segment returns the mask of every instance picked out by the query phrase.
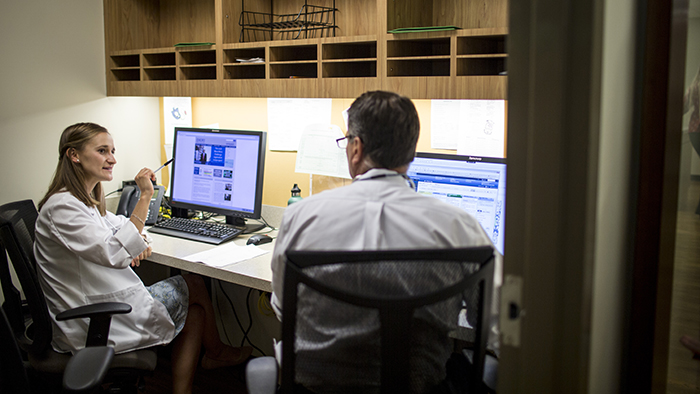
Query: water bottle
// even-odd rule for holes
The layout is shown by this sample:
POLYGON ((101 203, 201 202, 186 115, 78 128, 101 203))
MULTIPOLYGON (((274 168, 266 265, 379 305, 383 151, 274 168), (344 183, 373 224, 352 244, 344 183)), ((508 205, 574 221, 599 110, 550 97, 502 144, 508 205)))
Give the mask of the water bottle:
POLYGON ((302 198, 300 195, 301 190, 296 183, 295 183, 292 189, 291 190, 291 196, 288 201, 288 206, 294 203, 302 200, 302 198))

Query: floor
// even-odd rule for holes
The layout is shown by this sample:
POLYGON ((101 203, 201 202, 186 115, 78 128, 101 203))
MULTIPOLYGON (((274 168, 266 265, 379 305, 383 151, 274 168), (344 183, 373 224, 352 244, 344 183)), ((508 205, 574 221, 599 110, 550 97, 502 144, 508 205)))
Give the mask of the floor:
POLYGON ((695 214, 695 209, 700 199, 700 181, 690 181, 685 187, 681 187, 677 225, 673 296, 671 318, 667 394, 677 394, 696 393, 700 392, 700 360, 693 359, 691 353, 679 343, 679 338, 686 334, 700 337, 700 215, 695 214))
MULTIPOLYGON (((196 373, 192 394, 210 394, 215 393, 238 394, 247 394, 244 376, 245 364, 234 367, 230 367, 211 370, 203 370, 200 366, 196 373)), ((152 376, 146 377, 144 394, 172 394, 171 373, 171 367, 170 358, 168 352, 164 351, 159 354, 157 367, 152 376)))

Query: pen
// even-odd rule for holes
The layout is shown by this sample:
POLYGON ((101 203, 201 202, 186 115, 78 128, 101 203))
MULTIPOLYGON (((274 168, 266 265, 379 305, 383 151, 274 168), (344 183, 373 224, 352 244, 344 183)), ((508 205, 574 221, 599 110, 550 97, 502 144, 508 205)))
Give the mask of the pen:
POLYGON ((172 162, 173 162, 174 158, 173 158, 169 160, 155 170, 154 169, 154 173, 156 173, 168 165, 172 162))

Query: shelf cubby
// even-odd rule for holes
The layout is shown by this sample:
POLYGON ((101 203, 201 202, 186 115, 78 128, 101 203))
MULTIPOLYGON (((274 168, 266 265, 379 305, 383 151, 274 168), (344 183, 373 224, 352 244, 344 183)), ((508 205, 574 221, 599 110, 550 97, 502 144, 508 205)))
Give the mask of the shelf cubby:
POLYGON ((322 65, 322 78, 348 78, 371 77, 377 77, 377 64, 376 60, 366 60, 364 61, 342 61, 324 62, 322 65))
POLYGON ((253 47, 251 48, 242 48, 224 49, 223 54, 224 57, 223 64, 242 63, 237 60, 239 59, 246 59, 259 58, 265 60, 265 47, 253 47))
POLYGON ((472 36, 468 37, 457 37, 457 55, 503 55, 507 54, 506 41, 506 35, 501 35, 472 36))
POLYGON ((390 40, 387 43, 387 58, 404 57, 433 56, 450 56, 450 37, 439 37, 441 38, 425 39, 412 39, 390 40))
POLYGON ((270 62, 299 61, 316 61, 318 57, 317 50, 317 45, 291 45, 289 46, 271 46, 269 49, 270 62))
POLYGON ((331 43, 322 44, 322 60, 345 59, 377 59, 377 46, 376 41, 370 41, 368 42, 331 43))
POLYGON ((140 81, 140 67, 125 67, 123 68, 116 68, 112 69, 113 81, 140 81))
POLYGON ((140 66, 139 54, 131 54, 129 55, 114 55, 110 56, 111 62, 111 69, 121 68, 125 68, 138 67, 140 66))
POLYGON ((450 60, 448 56, 447 58, 414 59, 396 60, 388 60, 387 65, 387 77, 409 77, 432 76, 450 76, 450 60))
POLYGON ((195 66, 184 66, 180 67, 182 78, 180 79, 187 80, 216 80, 216 65, 197 65, 195 66))
POLYGON ((265 79, 265 65, 260 63, 241 63, 239 64, 232 64, 224 65, 224 79, 265 79))
POLYGON ((175 66, 157 66, 155 67, 144 67, 144 80, 149 81, 176 81, 176 70, 175 66))
POLYGON ((318 78, 317 63, 315 62, 304 62, 302 63, 278 63, 270 64, 270 79, 284 79, 307 78, 318 78))
POLYGON ((165 52, 161 53, 143 53, 144 63, 144 67, 149 67, 170 66, 174 67, 176 64, 176 56, 175 52, 165 52))
POLYGON ((216 65, 216 51, 212 49, 213 50, 186 51, 180 51, 180 66, 197 65, 216 65))
POLYGON ((494 57, 473 57, 475 58, 467 57, 457 59, 457 76, 475 76, 502 75, 502 73, 506 71, 507 58, 504 56, 496 56, 494 57))

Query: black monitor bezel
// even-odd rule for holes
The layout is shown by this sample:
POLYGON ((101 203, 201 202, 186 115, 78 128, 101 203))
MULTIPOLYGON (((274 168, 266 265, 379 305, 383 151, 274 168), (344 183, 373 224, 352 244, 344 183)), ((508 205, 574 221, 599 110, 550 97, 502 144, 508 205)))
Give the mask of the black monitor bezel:
POLYGON ((506 159, 504 158, 488 157, 468 155, 464 155, 448 154, 428 152, 416 152, 415 157, 426 158, 430 158, 448 160, 462 161, 473 162, 481 162, 494 163, 507 164, 506 159))
POLYGON ((260 219, 262 210, 263 187, 266 146, 266 139, 267 133, 263 131, 211 128, 201 128, 175 127, 174 131, 173 148, 173 154, 174 162, 171 166, 170 189, 170 205, 175 208, 186 209, 214 213, 235 218, 260 219), (219 207, 214 207, 177 201, 174 197, 175 183, 175 171, 177 159, 176 155, 177 149, 177 131, 209 133, 218 133, 236 135, 257 135, 261 138, 258 148, 258 155, 255 197, 253 212, 248 212, 224 209, 219 207))

